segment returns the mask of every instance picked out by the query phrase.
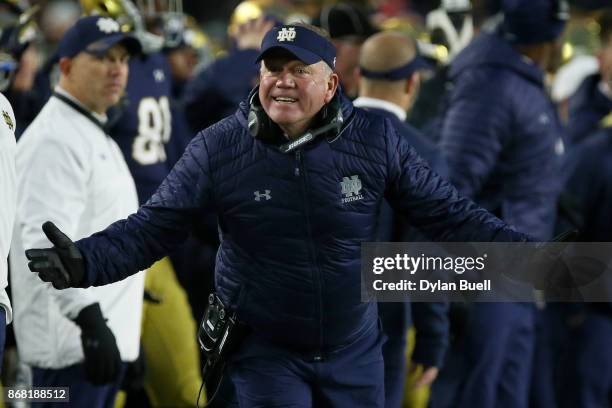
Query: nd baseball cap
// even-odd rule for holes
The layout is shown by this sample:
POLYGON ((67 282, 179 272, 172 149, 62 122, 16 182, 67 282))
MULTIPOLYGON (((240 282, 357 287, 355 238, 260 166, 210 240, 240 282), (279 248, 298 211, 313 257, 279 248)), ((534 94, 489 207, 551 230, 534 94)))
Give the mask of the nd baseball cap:
POLYGON ((60 58, 65 57, 73 57, 81 52, 85 52, 97 55, 103 55, 114 45, 120 43, 127 49, 130 54, 136 54, 141 52, 142 48, 140 42, 134 37, 129 34, 122 32, 119 23, 110 17, 96 16, 90 16, 81 18, 71 27, 65 33, 59 43, 57 54, 60 58))
POLYGON ((336 52, 335 48, 329 40, 312 30, 302 26, 290 25, 284 25, 272 28, 265 36, 261 45, 261 51, 257 59, 258 62, 265 58, 266 54, 271 50, 277 48, 281 48, 288 51, 301 61, 309 65, 322 61, 326 62, 329 67, 335 69, 336 52))

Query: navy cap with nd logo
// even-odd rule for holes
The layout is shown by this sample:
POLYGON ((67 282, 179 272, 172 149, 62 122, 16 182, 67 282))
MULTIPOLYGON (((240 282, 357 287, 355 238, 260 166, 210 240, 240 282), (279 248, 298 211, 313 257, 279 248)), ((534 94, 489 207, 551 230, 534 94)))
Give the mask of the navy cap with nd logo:
POLYGON ((284 25, 272 28, 265 36, 261 45, 261 51, 257 59, 257 62, 261 61, 271 49, 277 48, 281 48, 288 51, 301 61, 309 65, 323 60, 331 68, 335 70, 336 50, 332 43, 326 38, 312 30, 302 26, 296 25, 284 25))
POLYGON ((65 57, 71 58, 81 52, 85 52, 96 55, 103 55, 114 45, 120 43, 124 46, 130 54, 136 54, 141 52, 142 48, 140 42, 130 34, 122 32, 119 23, 110 17, 96 16, 89 16, 78 19, 66 32, 61 39, 58 47, 57 54, 60 58, 65 57))

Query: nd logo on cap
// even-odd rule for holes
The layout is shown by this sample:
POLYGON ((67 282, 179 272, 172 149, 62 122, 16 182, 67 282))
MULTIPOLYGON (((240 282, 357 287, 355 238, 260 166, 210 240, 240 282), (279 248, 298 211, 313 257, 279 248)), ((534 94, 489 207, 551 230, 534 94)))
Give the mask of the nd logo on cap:
POLYGON ((288 28, 284 27, 278 32, 277 41, 281 42, 288 41, 292 41, 295 39, 296 35, 295 28, 293 27, 288 28))

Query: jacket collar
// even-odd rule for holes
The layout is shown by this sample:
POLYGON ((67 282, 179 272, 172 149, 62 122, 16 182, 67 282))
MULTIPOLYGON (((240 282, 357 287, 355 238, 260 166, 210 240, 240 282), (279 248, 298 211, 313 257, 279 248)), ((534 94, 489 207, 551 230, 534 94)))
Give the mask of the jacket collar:
MULTIPOLYGON (((351 102, 344 94, 339 86, 334 97, 335 98, 339 98, 339 102, 341 107, 342 114, 344 119, 344 127, 348 124, 350 118, 353 113, 354 108, 351 102)), ((241 102, 235 115, 240 124, 248 131, 248 122, 247 120, 249 112, 249 102, 253 94, 259 87, 255 87, 249 94, 249 96, 241 102)))
POLYGON ((375 109, 379 111, 384 111, 390 113, 398 119, 403 122, 407 119, 407 113, 398 105, 387 101, 375 98, 367 97, 359 97, 353 101, 353 106, 361 108, 371 108, 375 109))

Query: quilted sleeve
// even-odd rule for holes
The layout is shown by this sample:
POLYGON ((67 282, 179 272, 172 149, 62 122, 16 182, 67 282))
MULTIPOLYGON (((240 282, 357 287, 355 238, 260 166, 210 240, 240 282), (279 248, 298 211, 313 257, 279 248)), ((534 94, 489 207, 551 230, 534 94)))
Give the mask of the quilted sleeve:
POLYGON ((431 170, 428 164, 407 143, 397 136, 391 124, 387 122, 385 126, 387 145, 388 168, 386 198, 394 210, 404 214, 412 225, 418 228, 429 238, 434 241, 486 242, 491 241, 514 242, 532 241, 530 236, 517 232, 502 221, 463 196, 448 182, 431 170))
POLYGON ((441 130, 440 143, 444 158, 448 167, 450 180, 461 193, 469 197, 474 197, 479 193, 491 174, 505 143, 508 143, 512 129, 511 111, 498 95, 482 94, 472 94, 467 90, 464 95, 455 99, 446 113, 441 130))
POLYGON ((104 230, 75 243, 83 254, 86 262, 86 274, 82 287, 97 286, 118 281, 147 268, 186 240, 190 233, 195 219, 210 200, 212 190, 208 157, 204 131, 194 138, 180 159, 152 197, 133 214, 126 219, 115 222, 104 230))

